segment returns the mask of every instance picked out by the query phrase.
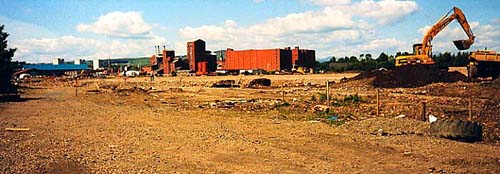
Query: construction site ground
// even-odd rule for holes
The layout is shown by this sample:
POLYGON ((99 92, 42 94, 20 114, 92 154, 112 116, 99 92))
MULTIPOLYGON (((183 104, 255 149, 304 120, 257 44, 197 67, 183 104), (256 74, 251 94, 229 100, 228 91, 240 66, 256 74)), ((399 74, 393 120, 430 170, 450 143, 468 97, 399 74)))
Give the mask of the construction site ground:
POLYGON ((22 83, 21 101, 0 102, 0 173, 453 173, 500 173, 499 119, 500 101, 498 82, 483 83, 473 82, 436 83, 416 88, 379 88, 380 112, 377 117, 376 89, 365 79, 339 83, 340 79, 354 77, 357 73, 341 74, 243 76, 157 77, 152 83, 149 77, 69 80, 61 79, 40 79, 22 83), (484 128, 484 141, 473 143, 461 142, 429 136, 429 123, 420 121, 420 105, 425 100, 428 113, 441 119, 448 118, 468 120, 470 107, 473 115, 472 119, 482 124, 484 128), (273 84, 269 87, 251 88, 240 87, 226 88, 210 88, 217 80, 233 80, 242 86, 254 78, 270 78, 273 84), (314 112, 315 105, 325 105, 324 94, 327 80, 336 81, 331 84, 331 109, 328 113, 314 112))

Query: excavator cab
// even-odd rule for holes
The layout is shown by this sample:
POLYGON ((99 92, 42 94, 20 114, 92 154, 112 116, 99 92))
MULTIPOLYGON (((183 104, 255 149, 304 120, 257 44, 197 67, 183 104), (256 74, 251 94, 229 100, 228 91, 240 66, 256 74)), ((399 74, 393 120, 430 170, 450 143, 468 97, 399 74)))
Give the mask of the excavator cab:
POLYGON ((423 52, 422 44, 418 43, 413 45, 413 54, 409 55, 404 55, 396 57, 395 64, 396 67, 412 65, 425 64, 434 64, 434 62, 430 56, 431 55, 425 54, 423 52))

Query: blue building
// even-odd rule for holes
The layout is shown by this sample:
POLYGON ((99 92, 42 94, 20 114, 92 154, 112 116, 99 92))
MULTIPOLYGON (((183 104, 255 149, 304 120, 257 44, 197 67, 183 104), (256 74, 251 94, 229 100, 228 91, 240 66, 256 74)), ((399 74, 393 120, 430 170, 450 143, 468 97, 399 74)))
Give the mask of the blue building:
POLYGON ((86 71, 91 69, 85 64, 24 64, 26 65, 22 65, 22 69, 27 71, 29 74, 36 75, 56 76, 69 75, 75 75, 83 71, 86 71))

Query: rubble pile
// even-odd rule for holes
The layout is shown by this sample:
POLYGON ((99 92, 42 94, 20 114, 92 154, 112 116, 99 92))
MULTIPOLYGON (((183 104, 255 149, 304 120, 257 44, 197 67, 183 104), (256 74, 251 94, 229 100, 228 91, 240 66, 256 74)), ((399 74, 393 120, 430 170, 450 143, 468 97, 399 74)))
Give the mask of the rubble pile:
POLYGON ((252 88, 267 87, 271 86, 271 80, 267 78, 259 78, 252 80, 247 84, 246 83, 245 87, 250 88, 252 88))
POLYGON ((289 104, 278 99, 279 100, 271 99, 252 99, 244 100, 246 99, 242 99, 238 100, 216 100, 213 102, 209 103, 210 108, 221 108, 225 109, 234 108, 239 110, 248 111, 266 110, 271 109, 271 110, 281 106, 288 105, 290 105, 289 104))
POLYGON ((399 67, 393 70, 376 70, 368 72, 363 72, 349 80, 359 80, 373 78, 372 85, 376 87, 389 88, 393 88, 402 87, 406 88, 411 87, 418 87, 433 83, 442 82, 447 83, 461 81, 465 80, 466 76, 456 71, 450 72, 436 68, 431 67, 423 65, 417 65, 413 66, 405 66, 399 67))
POLYGON ((212 88, 228 88, 235 87, 239 87, 241 86, 234 81, 236 80, 221 80, 216 82, 211 85, 212 88))

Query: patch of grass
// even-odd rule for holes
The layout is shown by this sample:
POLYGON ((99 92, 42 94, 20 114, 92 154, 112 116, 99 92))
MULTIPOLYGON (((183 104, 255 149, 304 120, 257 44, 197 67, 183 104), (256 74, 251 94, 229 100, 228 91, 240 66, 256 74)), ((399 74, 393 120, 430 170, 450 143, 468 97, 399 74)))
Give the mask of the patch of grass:
POLYGON ((351 95, 343 96, 345 97, 338 99, 340 98, 334 98, 332 104, 331 102, 331 106, 338 107, 348 106, 352 104, 357 104, 363 102, 365 102, 364 101, 361 96, 357 95, 359 94, 353 94, 355 95, 351 95))
POLYGON ((289 107, 291 104, 287 102, 285 102, 277 104, 277 108, 284 107, 289 107))
POLYGON ((353 94, 355 95, 351 95, 345 96, 343 101, 346 102, 358 103, 362 101, 361 95, 360 97, 358 94, 353 94))
POLYGON ((312 101, 316 101, 317 99, 315 95, 311 95, 310 100, 312 101))
POLYGON ((327 95, 324 93, 320 93, 319 96, 319 101, 321 102, 325 102, 327 99, 327 95))

